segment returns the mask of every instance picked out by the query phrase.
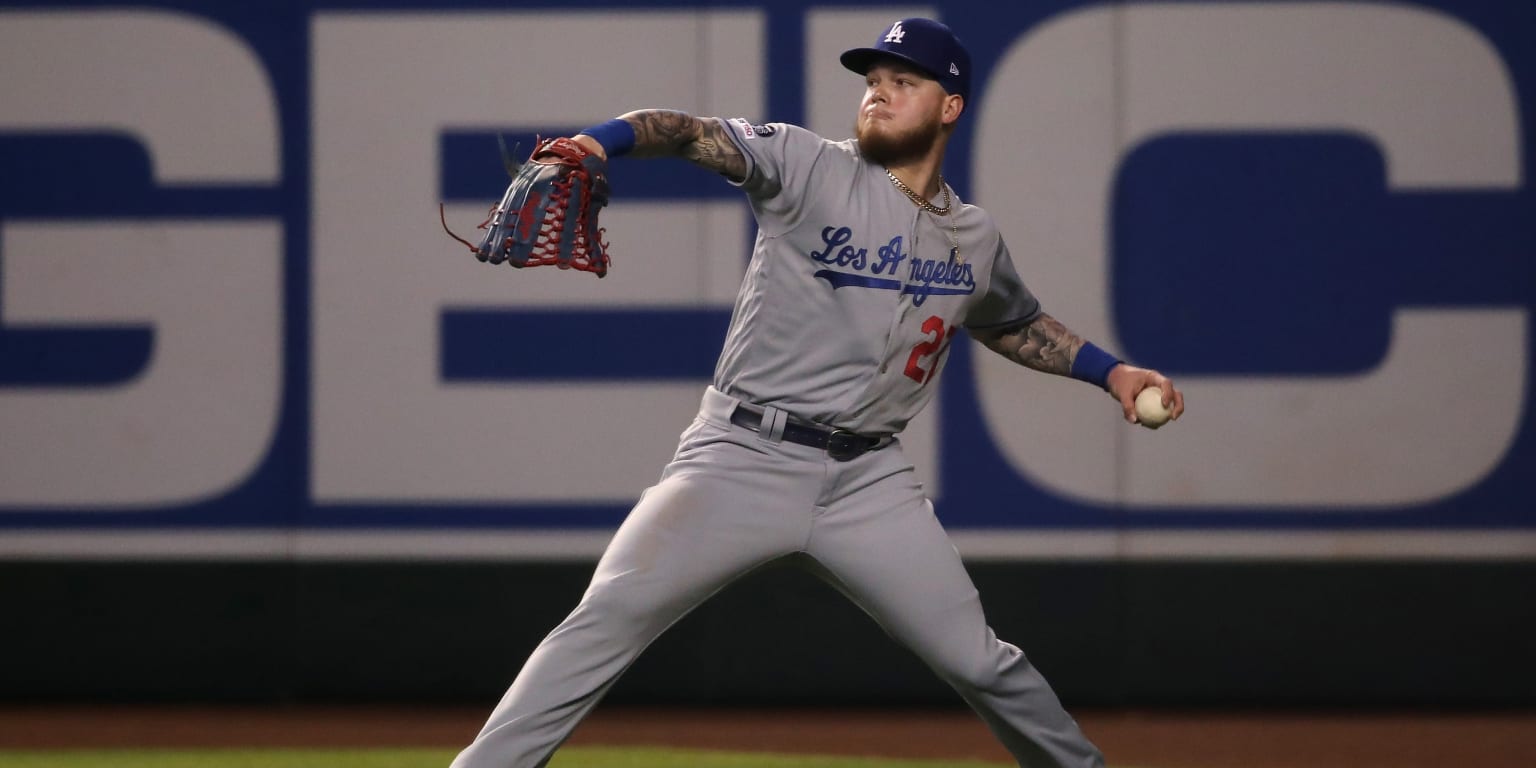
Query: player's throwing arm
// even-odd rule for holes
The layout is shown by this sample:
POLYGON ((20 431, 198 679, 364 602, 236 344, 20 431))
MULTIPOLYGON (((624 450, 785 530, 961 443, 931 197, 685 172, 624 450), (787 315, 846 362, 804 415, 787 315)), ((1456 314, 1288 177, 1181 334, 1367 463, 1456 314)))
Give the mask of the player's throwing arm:
POLYGON ((1154 429, 1180 417, 1185 409, 1183 396, 1170 379, 1157 371, 1124 363, 1071 331, 1049 314, 1042 313, 1025 325, 976 334, 976 338, 988 348, 1021 365, 1044 372, 1072 377, 1098 385, 1120 402, 1126 421, 1154 429))

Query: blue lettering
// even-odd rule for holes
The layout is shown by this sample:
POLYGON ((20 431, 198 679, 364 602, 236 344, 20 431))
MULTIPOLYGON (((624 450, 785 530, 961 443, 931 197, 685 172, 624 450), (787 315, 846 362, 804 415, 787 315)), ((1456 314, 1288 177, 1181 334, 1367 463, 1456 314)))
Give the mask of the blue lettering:
POLYGON ((971 264, 957 262, 953 259, 946 261, 919 259, 914 258, 911 262, 908 284, 903 288, 903 292, 912 295, 914 306, 922 306, 930 295, 938 294, 955 295, 968 295, 974 292, 975 284, 971 264), (960 288, 934 288, 935 284, 942 286, 964 286, 960 288))
POLYGON ((851 266, 858 270, 864 270, 867 265, 867 249, 862 248, 856 249, 851 246, 844 246, 839 252, 836 263, 840 266, 851 266))
POLYGON ((831 256, 834 247, 845 245, 852 237, 852 230, 847 227, 836 227, 828 226, 822 230, 821 235, 826 246, 825 251, 812 251, 810 257, 821 263, 834 264, 838 262, 838 257, 831 256))
POLYGON ((926 284, 931 283, 935 264, 932 260, 924 259, 914 259, 913 264, 912 277, 913 281, 926 284))
POLYGON ((902 235, 892 238, 888 244, 879 248, 877 254, 880 260, 871 270, 876 274, 886 274, 888 269, 889 274, 895 275, 900 263, 905 257, 901 250, 902 246, 902 235))
POLYGON ((922 306, 930 295, 968 295, 974 292, 975 286, 970 265, 957 260, 952 252, 948 260, 907 258, 902 235, 894 236, 885 244, 877 247, 875 260, 870 259, 868 249, 851 244, 855 234, 850 227, 827 226, 820 231, 824 249, 811 251, 809 256, 815 261, 836 267, 846 267, 853 271, 820 270, 815 275, 827 280, 832 287, 855 286, 896 290, 912 296, 913 306, 922 306), (881 279, 869 275, 896 275, 904 261, 908 266, 908 277, 905 285, 894 279, 881 279))

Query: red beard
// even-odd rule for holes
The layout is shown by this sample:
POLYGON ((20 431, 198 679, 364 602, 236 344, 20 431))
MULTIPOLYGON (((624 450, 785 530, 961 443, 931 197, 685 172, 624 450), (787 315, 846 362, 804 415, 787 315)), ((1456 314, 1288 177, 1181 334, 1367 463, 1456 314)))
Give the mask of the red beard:
POLYGON ((941 120, 936 116, 916 127, 900 132, 892 132, 887 125, 885 130, 866 130, 867 123, 862 120, 856 121, 854 132, 861 155, 870 162, 888 167, 918 160, 927 154, 940 134, 941 120))

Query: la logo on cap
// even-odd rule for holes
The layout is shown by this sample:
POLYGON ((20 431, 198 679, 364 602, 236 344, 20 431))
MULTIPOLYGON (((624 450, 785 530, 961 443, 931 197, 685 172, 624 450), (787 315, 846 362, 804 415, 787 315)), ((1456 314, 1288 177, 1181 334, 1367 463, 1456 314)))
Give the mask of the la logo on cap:
POLYGON ((902 27, 901 21, 897 21, 893 25, 884 38, 882 42, 893 43, 901 43, 905 33, 902 27))
POLYGON ((949 66, 949 73, 954 76, 959 76, 960 72, 956 64, 951 62, 949 66))

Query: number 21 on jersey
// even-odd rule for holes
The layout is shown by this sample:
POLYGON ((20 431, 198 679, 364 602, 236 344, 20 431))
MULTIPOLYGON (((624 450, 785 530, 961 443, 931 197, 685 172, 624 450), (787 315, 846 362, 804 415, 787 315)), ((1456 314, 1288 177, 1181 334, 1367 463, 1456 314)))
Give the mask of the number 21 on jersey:
POLYGON ((944 320, 937 316, 929 316, 920 327, 926 338, 914 346, 910 353, 904 369, 905 375, 920 384, 926 383, 938 368, 937 361, 944 347, 957 330, 953 325, 946 330, 944 320))

